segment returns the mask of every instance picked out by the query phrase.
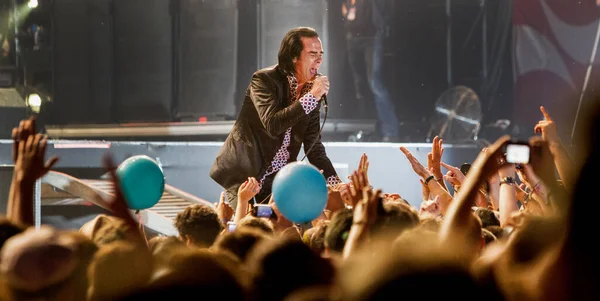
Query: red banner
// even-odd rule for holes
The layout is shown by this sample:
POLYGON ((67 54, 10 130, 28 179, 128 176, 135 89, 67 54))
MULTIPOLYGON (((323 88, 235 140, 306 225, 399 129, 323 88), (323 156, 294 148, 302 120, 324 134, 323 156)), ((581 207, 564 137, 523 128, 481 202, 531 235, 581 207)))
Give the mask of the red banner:
MULTIPOLYGON (((520 124, 529 125, 538 121, 542 117, 538 107, 543 104, 555 118, 559 128, 570 131, 576 114, 577 107, 593 52, 597 57, 596 44, 600 28, 598 23, 599 11, 595 0, 515 0, 513 8, 515 97, 515 121, 520 124)), ((586 95, 598 93, 597 85, 600 72, 600 60, 595 58, 586 95)))

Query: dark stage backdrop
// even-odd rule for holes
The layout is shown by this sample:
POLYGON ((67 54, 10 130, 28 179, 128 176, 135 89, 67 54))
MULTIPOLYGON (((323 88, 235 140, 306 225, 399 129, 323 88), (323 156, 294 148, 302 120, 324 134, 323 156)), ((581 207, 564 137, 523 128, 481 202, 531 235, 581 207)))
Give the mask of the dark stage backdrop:
MULTIPOLYGON (((330 106, 328 119, 375 119, 375 110, 371 100, 361 106, 354 97, 353 84, 345 50, 345 40, 340 0, 54 0, 52 12, 54 44, 54 104, 50 114, 52 124, 73 124, 154 121, 197 120, 201 115, 213 119, 235 119, 252 73, 262 67, 275 63, 280 41, 286 31, 295 26, 310 26, 319 30, 326 52, 322 72, 329 76, 332 84, 328 97, 330 106)), ((483 8, 479 0, 451 0, 452 26, 450 32, 445 0, 424 1, 423 0, 392 1, 390 31, 385 43, 384 70, 401 123, 401 134, 415 142, 424 141, 428 125, 437 97, 452 85, 461 84, 469 86, 480 94, 485 120, 493 120, 511 109, 505 105, 512 94, 512 78, 511 51, 498 51, 499 47, 512 47, 505 35, 510 16, 492 13, 502 8, 488 0, 483 8), (483 27, 483 12, 487 12, 487 27, 483 27), (447 54, 447 45, 451 47, 450 63, 447 54), (487 31, 487 45, 483 39, 487 31), (488 64, 484 65, 484 52, 488 64)))

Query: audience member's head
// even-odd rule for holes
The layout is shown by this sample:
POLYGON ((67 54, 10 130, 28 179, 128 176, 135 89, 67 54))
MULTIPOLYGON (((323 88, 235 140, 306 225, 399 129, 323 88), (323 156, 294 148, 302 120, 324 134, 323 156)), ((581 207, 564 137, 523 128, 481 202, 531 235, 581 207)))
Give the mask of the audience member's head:
POLYGON ((419 299, 430 300, 449 299, 474 300, 478 299, 487 300, 501 300, 497 291, 488 289, 477 282, 470 272, 468 262, 468 255, 459 247, 440 244, 437 233, 420 228, 416 228, 405 231, 391 243, 390 238, 382 238, 373 242, 372 248, 367 248, 354 256, 352 260, 346 261, 339 271, 340 276, 337 281, 341 292, 340 296, 334 296, 334 300, 389 300, 391 296, 419 296, 419 299), (375 257, 368 249, 375 249, 379 251, 375 257))
POLYGON ((7 285, 9 292, 14 300, 21 300, 45 298, 57 300, 85 300, 88 286, 87 275, 87 269, 97 248, 93 242, 81 234, 73 231, 59 231, 49 226, 43 226, 39 229, 31 228, 7 240, 0 254, 0 272, 7 285))
POLYGON ((88 270, 89 285, 88 292, 88 300, 93 301, 112 300, 125 294, 133 292, 144 287, 150 278, 153 269, 152 258, 147 249, 135 245, 135 244, 123 241, 117 241, 103 246, 96 253, 88 270))
POLYGON ((236 229, 240 228, 247 227, 255 228, 264 232, 270 235, 274 234, 274 229, 272 223, 268 219, 255 217, 251 215, 247 215, 238 222, 236 226, 236 229))
POLYGON ((398 234, 404 231, 412 228, 418 225, 420 219, 417 211, 409 205, 408 205, 403 202, 387 202, 383 204, 384 213, 380 216, 377 217, 377 220, 374 226, 375 231, 392 231, 398 234))
POLYGON ((481 219, 482 225, 485 229, 486 228, 490 226, 500 226, 500 221, 495 212, 489 208, 477 207, 474 211, 477 216, 481 219))
POLYGON ((318 254, 322 254, 325 250, 325 234, 327 230, 329 223, 328 219, 320 222, 314 227, 310 229, 309 228, 310 232, 306 231, 305 236, 304 234, 303 240, 310 248, 318 254))
POLYGON ((344 247, 350 231, 352 225, 353 215, 353 211, 348 209, 344 209, 334 213, 328 226, 325 233, 324 241, 324 245, 327 253, 342 253, 344 247))
POLYGON ((155 267, 160 267, 166 265, 170 262, 172 255, 177 251, 181 249, 186 249, 189 247, 177 237, 173 236, 165 236, 160 238, 152 239, 149 243, 149 251, 152 256, 155 267))
POLYGON ((223 250, 228 251, 238 257, 240 261, 244 262, 248 254, 256 244, 260 243, 262 240, 271 239, 271 236, 258 229, 250 227, 243 227, 231 232, 226 232, 220 235, 212 246, 219 251, 223 250))
POLYGON ((421 229, 430 231, 435 232, 437 233, 440 229, 442 221, 441 217, 436 217, 430 216, 428 217, 420 217, 420 219, 419 223, 416 227, 421 229))
POLYGON ((249 265, 249 272, 253 280, 251 287, 254 299, 267 301, 274 300, 281 300, 286 296, 299 289, 310 287, 314 285, 320 285, 327 286, 332 284, 335 275, 334 268, 331 263, 314 252, 306 245, 301 240, 281 237, 277 239, 263 241, 254 248, 250 253, 247 261, 249 265))
POLYGON ((207 248, 213 244, 219 234, 223 229, 223 225, 219 219, 217 214, 214 209, 203 204, 195 204, 190 206, 189 206, 179 213, 176 216, 174 224, 179 233, 180 238, 188 244, 207 248))
POLYGON ((132 235, 139 235, 132 231, 137 231, 137 229, 131 229, 122 219, 104 214, 100 214, 87 223, 86 223, 80 228, 80 232, 100 246, 116 241, 129 241, 133 239, 132 235))
POLYGON ((489 226, 484 228, 487 229, 489 231, 499 240, 506 236, 507 236, 507 231, 503 228, 500 226, 489 226))
POLYGON ((217 296, 224 300, 243 300, 246 291, 236 276, 237 268, 232 265, 230 260, 224 259, 221 255, 213 253, 207 249, 191 248, 181 248, 183 249, 174 250, 167 265, 156 268, 150 280, 150 289, 132 295, 129 300, 138 300, 142 296, 165 296, 167 291, 172 292, 172 296, 167 299, 172 299, 178 296, 182 296, 180 289, 190 293, 189 288, 194 287, 195 291, 192 293, 197 300, 199 294, 206 296, 217 296))

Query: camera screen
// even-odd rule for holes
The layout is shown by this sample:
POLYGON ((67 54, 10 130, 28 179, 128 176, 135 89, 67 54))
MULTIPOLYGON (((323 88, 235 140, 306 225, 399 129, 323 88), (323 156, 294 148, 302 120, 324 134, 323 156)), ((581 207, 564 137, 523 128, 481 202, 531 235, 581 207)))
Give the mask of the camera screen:
POLYGON ((507 162, 512 163, 528 164, 530 157, 530 149, 528 145, 522 144, 509 144, 508 146, 507 144, 506 154, 506 158, 507 162))
POLYGON ((235 231, 236 225, 236 224, 232 222, 228 222, 228 232, 232 232, 235 231))
POLYGON ((267 206, 257 206, 256 216, 259 217, 270 217, 272 214, 272 209, 270 206, 266 205, 267 206))

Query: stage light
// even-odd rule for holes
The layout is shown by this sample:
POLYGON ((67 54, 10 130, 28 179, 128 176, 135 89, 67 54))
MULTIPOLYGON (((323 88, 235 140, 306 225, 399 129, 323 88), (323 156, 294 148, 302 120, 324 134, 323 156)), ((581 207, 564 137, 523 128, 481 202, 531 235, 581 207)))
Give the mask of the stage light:
POLYGON ((38 1, 36 0, 29 0, 27 5, 28 5, 29 8, 33 9, 37 7, 38 5, 38 1))
POLYGON ((42 100, 39 94, 35 93, 31 93, 33 94, 29 94, 26 100, 26 104, 30 107, 33 112, 38 113, 40 112, 41 104, 42 104, 42 100))

